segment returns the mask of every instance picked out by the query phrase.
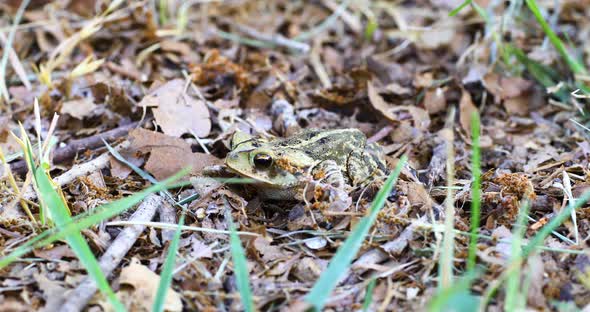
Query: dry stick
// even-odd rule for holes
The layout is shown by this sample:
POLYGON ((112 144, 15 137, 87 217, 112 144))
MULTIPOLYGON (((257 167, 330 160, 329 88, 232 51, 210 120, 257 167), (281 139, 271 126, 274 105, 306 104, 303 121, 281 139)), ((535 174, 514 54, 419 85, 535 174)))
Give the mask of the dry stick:
POLYGON ((236 27, 239 31, 253 38, 279 46, 283 46, 289 48, 305 53, 309 52, 310 46, 306 43, 301 42, 293 40, 276 33, 274 34, 268 34, 262 33, 250 27, 243 25, 229 22, 231 25, 236 27))
MULTIPOLYGON (((110 153, 107 152, 92 160, 88 162, 82 164, 74 165, 71 169, 59 176, 54 179, 54 181, 57 185, 62 186, 69 183, 73 181, 78 177, 83 176, 106 167, 110 160, 110 153)), ((36 198, 35 190, 30 185, 23 194, 23 198, 27 200, 32 200, 36 198)), ((130 146, 130 141, 124 141, 114 149, 118 150, 124 149, 130 146)))
MULTIPOLYGON (((357 16, 353 15, 345 9, 340 12, 340 16, 342 20, 346 23, 351 30, 357 34, 360 34, 362 31, 362 25, 360 20, 357 16)), ((333 0, 322 0, 322 4, 334 12, 338 11, 341 4, 340 4, 333 0)))
POLYGON ((5 49, 8 48, 9 58, 13 69, 22 83, 29 92, 32 88, 28 78, 28 76, 25 69, 20 61, 18 56, 12 47, 7 46, 7 40, 3 33, 0 33, 0 41, 5 49))
MULTIPOLYGON (((91 173, 95 171, 106 167, 110 160, 110 153, 107 152, 90 161, 85 163, 74 165, 71 169, 59 176, 54 179, 55 183, 62 186, 71 182, 78 177, 91 173)), ((116 147, 117 151, 124 149, 130 146, 130 141, 124 141, 116 147)))
MULTIPOLYGON (((166 201, 158 208, 158 213, 160 222, 165 223, 176 224, 176 211, 174 207, 166 201)), ((166 243, 172 240, 176 229, 162 229, 162 243, 166 243)))
MULTIPOLYGON (((98 261, 102 271, 107 278, 119 264, 123 258, 128 252, 139 236, 147 226, 141 225, 133 225, 124 228, 98 261)), ((97 291, 97 287, 93 279, 87 277, 71 292, 66 294, 67 299, 59 311, 63 312, 76 312, 82 310, 97 291)), ((147 222, 151 221, 155 214, 157 209, 163 204, 163 198, 157 195, 153 194, 145 198, 144 200, 130 218, 129 221, 140 222, 147 222)))
MULTIPOLYGON (((104 146, 103 140, 111 142, 118 138, 126 135, 132 129, 138 126, 138 122, 134 122, 127 125, 122 126, 93 136, 71 141, 65 147, 56 149, 53 158, 53 163, 62 163, 73 158, 79 152, 89 149, 93 149, 104 146)), ((26 162, 22 160, 11 165, 11 170, 16 173, 21 174, 25 174, 27 170, 26 162)))

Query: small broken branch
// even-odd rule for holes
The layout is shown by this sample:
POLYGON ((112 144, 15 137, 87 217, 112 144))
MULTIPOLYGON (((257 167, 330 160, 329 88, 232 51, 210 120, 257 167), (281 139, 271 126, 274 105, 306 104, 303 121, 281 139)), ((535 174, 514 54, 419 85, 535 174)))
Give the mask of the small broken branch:
MULTIPOLYGON (((124 228, 105 252, 99 260, 99 264, 105 276, 109 276, 120 263, 124 256, 126 255, 146 226, 142 225, 133 225, 124 228)), ((87 277, 71 292, 66 294, 66 299, 60 310, 62 312, 77 312, 83 309, 97 291, 97 286, 93 279, 87 277)), ((148 222, 152 220, 157 210, 163 203, 163 198, 157 195, 153 194, 145 198, 144 200, 130 218, 129 221, 140 222, 148 222)))

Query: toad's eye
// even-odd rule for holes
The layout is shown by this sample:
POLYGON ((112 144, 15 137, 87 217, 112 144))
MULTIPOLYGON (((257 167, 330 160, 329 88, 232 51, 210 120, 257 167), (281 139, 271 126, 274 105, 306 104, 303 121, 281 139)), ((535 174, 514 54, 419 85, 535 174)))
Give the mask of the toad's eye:
POLYGON ((259 153, 254 156, 253 161, 255 166, 259 169, 267 169, 271 166, 273 161, 272 157, 268 154, 263 153, 259 153))

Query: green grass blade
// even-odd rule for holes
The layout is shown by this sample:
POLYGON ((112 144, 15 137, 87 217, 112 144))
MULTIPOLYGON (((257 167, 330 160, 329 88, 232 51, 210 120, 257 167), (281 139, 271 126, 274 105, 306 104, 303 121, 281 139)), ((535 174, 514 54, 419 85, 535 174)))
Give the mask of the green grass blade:
MULTIPOLYGON (((550 67, 531 59, 520 49, 514 46, 509 46, 508 50, 509 49, 512 55, 514 55, 519 62, 525 66, 527 70, 534 79, 539 83, 546 88, 553 87, 557 85, 558 81, 562 80, 557 72, 550 67)), ((563 102, 567 102, 570 95, 566 89, 562 89, 553 94, 563 102)))
POLYGON ((480 298, 471 294, 468 290, 473 282, 480 274, 477 270, 473 271, 469 271, 455 282, 449 287, 445 288, 441 291, 429 302, 427 311, 432 312, 450 311, 459 312, 472 312, 477 311, 480 303, 480 298))
POLYGON ((588 75, 588 73, 586 69, 583 64, 579 62, 576 58, 569 54, 565 46, 561 40, 557 35, 551 28, 544 18, 535 0, 526 0, 527 5, 533 14, 535 18, 557 51, 566 62, 571 70, 576 74, 588 75))
POLYGON ((574 201, 570 201, 567 207, 561 211, 558 215, 549 221, 546 225, 542 227, 540 231, 530 240, 529 244, 524 247, 523 253, 523 257, 526 257, 532 253, 537 247, 542 245, 544 241, 551 233, 554 230, 564 222, 567 218, 571 217, 571 213, 577 209, 581 207, 590 200, 590 191, 585 191, 579 198, 574 201))
POLYGON ((176 261, 176 254, 178 250, 181 233, 182 226, 184 225, 185 214, 183 213, 179 220, 178 225, 173 238, 170 244, 167 256, 161 272, 161 277, 152 311, 157 312, 163 312, 167 293, 172 281, 174 268, 176 261))
MULTIPOLYGON (((125 311, 125 308, 113 292, 94 255, 81 233, 79 231, 72 232, 65 236, 66 241, 76 255, 91 277, 95 282, 102 293, 105 294, 116 311, 125 311)), ((44 166, 40 166, 35 171, 35 179, 41 203, 46 207, 59 230, 63 229, 64 225, 71 221, 70 212, 62 196, 57 192, 51 179, 44 168, 44 166)))
POLYGON ((469 272, 475 270, 477 246, 477 237, 480 221, 480 217, 481 195, 480 191, 481 185, 480 148, 480 121, 478 113, 474 112, 471 117, 472 143, 473 148, 472 151, 472 173, 473 179, 471 187, 472 194, 471 209, 471 237, 468 251, 467 268, 469 272))
POLYGON ((314 306, 317 310, 321 310, 325 303, 340 280, 347 271, 353 259, 356 255, 371 227, 377 218, 379 212, 384 205, 389 194, 394 186, 401 171, 407 160, 407 158, 404 154, 399 161, 394 171, 390 175, 383 186, 378 193, 372 204, 368 215, 363 217, 336 253, 330 262, 326 270, 321 274, 319 279, 315 284, 308 295, 306 296, 305 301, 314 306))
POLYGON ((467 6, 471 4, 473 0, 465 0, 463 3, 456 8, 452 10, 449 14, 451 17, 456 15, 467 6))
POLYGON ((73 218, 59 229, 50 229, 41 233, 17 248, 9 254, 0 259, 0 270, 24 255, 30 252, 35 248, 39 248, 63 239, 68 235, 82 230, 88 228, 123 212, 137 204, 150 194, 156 192, 166 189, 171 184, 187 173, 187 170, 183 170, 175 175, 142 191, 125 198, 97 207, 92 214, 88 213, 77 216, 73 218))
POLYGON ((168 19, 168 11, 167 0, 160 0, 159 3, 159 9, 160 25, 164 25, 167 23, 168 19))
POLYGON ((521 278, 522 260, 523 262, 522 253, 522 243, 526 230, 526 223, 528 211, 529 211, 530 204, 527 200, 520 207, 516 223, 513 230, 511 246, 511 255, 509 263, 514 263, 518 267, 508 274, 506 282, 506 297, 504 303, 504 311, 517 311, 523 296, 526 298, 526 293, 522 291, 520 280, 521 278))
POLYGON ((231 253, 234 264, 234 273, 236 277, 236 284, 242 301, 243 309, 248 312, 252 312, 255 311, 252 292, 250 287, 249 278, 249 274, 245 252, 243 248, 235 225, 231 217, 231 212, 227 213, 230 229, 230 245, 231 253))
POLYGON ((373 295, 373 291, 376 285, 377 280, 376 278, 372 278, 367 287, 367 288, 362 308, 363 312, 368 312, 371 304, 372 302, 373 295))

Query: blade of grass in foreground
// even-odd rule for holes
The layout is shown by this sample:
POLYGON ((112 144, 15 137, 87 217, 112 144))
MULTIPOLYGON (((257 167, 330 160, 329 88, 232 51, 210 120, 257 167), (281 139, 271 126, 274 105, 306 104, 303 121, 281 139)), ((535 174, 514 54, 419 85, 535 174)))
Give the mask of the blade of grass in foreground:
POLYGON ((506 284, 506 295, 504 303, 504 307, 505 311, 520 311, 524 310, 522 304, 526 301, 527 291, 523 291, 521 283, 522 267, 523 260, 522 255, 522 243, 526 228, 526 217, 529 211, 530 203, 526 200, 520 207, 517 219, 516 225, 514 226, 511 245, 511 255, 509 263, 515 263, 516 269, 513 270, 508 274, 506 284))
POLYGON ((454 9, 449 13, 449 16, 454 16, 457 14, 467 6, 471 4, 473 0, 465 0, 464 2, 454 9))
POLYGON ((231 217, 231 212, 227 212, 227 216, 230 228, 230 246, 232 257, 234 264, 234 272, 239 293, 242 301, 243 309, 248 312, 252 312, 255 311, 252 293, 249 282, 249 274, 245 252, 241 244, 240 238, 238 236, 236 227, 231 217))
POLYGON ((458 279, 449 287, 443 289, 429 302, 427 311, 432 312, 447 311, 464 312, 462 311, 469 312, 476 311, 480 301, 479 297, 473 295, 468 291, 473 281, 481 274, 476 270, 472 271, 467 271, 465 275, 458 279))
POLYGON ((551 28, 547 22, 544 18, 535 0, 526 0, 525 2, 533 14, 535 18, 553 45, 557 51, 566 62, 572 71, 576 74, 580 74, 587 75, 588 73, 586 69, 583 64, 579 62, 576 58, 569 54, 565 46, 561 40, 557 35, 551 28))
POLYGON ((477 237, 480 221, 480 208, 481 200, 480 187, 481 180, 480 153, 480 121, 478 113, 474 112, 471 117, 472 143, 472 173, 473 179, 471 187, 472 194, 471 209, 471 234, 468 252, 467 267, 467 271, 471 271, 475 270, 477 245, 477 237))
POLYGON ((158 287, 156 296, 152 311, 156 312, 160 312, 164 311, 164 305, 166 300, 167 292, 171 284, 173 276, 174 266, 176 262, 176 254, 178 249, 182 226, 184 225, 185 214, 183 212, 179 220, 178 225, 173 238, 169 246, 168 253, 164 264, 162 269, 160 282, 158 287))
POLYGON ((372 302, 373 295, 373 291, 376 285, 377 279, 378 278, 372 278, 369 283, 367 287, 366 293, 363 304, 362 311, 365 312, 369 311, 370 306, 372 302))
POLYGON ((522 256, 527 257, 532 252, 536 250, 536 247, 542 245, 547 236, 549 236, 553 230, 554 230, 564 222, 567 218, 571 217, 571 213, 577 209, 581 207, 590 200, 590 191, 585 191, 579 198, 574 201, 570 201, 567 207, 561 211, 557 216, 552 219, 544 226, 541 229, 530 241, 528 245, 524 248, 522 256))
POLYGON ((314 306, 318 310, 322 309, 332 292, 348 269, 353 259, 356 255, 371 227, 377 218, 379 212, 384 205, 388 196, 395 184, 401 171, 407 160, 407 158, 404 154, 399 161, 394 171, 390 175, 383 186, 378 193, 372 204, 368 215, 362 218, 355 228, 336 253, 330 262, 326 270, 321 275, 305 299, 306 302, 314 306))
POLYGON ((50 229, 43 232, 33 238, 17 248, 9 254, 0 259, 0 270, 15 261, 20 257, 30 252, 35 248, 39 248, 63 239, 67 236, 92 226, 121 213, 137 204, 150 194, 167 188, 175 181, 187 174, 187 169, 182 171, 171 177, 142 191, 114 202, 97 207, 92 214, 82 214, 73 218, 59 229, 50 229))
MULTIPOLYGON (((98 262, 84 238, 80 232, 73 232, 65 236, 66 241, 97 285, 101 292, 105 294, 116 311, 125 311, 125 308, 117 298, 110 286, 98 263, 98 262)), ((70 213, 61 195, 55 189, 51 180, 43 166, 39 166, 35 171, 35 179, 39 193, 39 199, 47 208, 58 229, 62 229, 64 225, 71 221, 70 213)))

